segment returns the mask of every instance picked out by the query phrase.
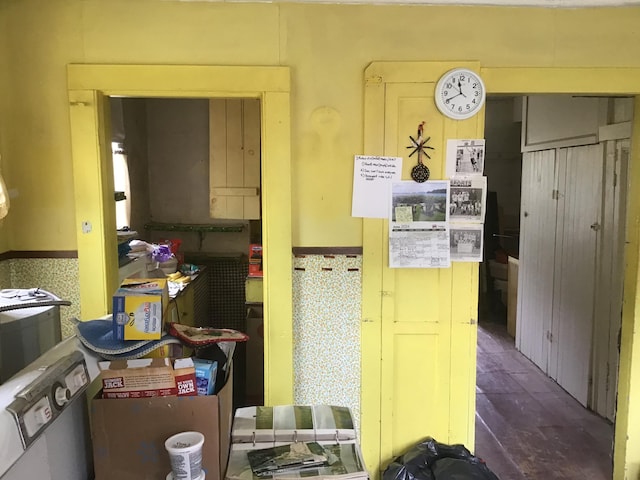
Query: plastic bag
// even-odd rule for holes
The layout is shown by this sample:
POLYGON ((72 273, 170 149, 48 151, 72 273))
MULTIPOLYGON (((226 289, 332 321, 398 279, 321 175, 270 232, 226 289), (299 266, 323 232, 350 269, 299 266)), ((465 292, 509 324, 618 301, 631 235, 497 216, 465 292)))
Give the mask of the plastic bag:
POLYGON ((462 445, 449 445, 440 443, 429 437, 393 460, 383 474, 383 480, 498 480, 497 476, 493 474, 482 460, 472 455, 468 449, 462 445))

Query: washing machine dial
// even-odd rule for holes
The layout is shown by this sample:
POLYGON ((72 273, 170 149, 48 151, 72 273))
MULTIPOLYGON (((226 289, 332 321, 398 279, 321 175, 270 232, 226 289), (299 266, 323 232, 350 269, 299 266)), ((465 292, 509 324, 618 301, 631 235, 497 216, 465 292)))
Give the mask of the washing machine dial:
POLYGON ((59 408, 61 408, 71 399, 71 395, 70 390, 61 384, 59 383, 54 385, 54 405, 59 408))

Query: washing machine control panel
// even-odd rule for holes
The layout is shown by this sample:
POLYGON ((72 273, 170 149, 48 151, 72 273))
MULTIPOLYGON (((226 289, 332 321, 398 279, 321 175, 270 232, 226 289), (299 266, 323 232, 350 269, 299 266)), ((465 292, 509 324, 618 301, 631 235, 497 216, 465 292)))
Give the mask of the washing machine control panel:
POLYGON ((24 448, 28 447, 63 410, 68 404, 85 390, 89 383, 89 377, 84 357, 81 352, 75 351, 43 369, 42 374, 16 395, 14 400, 7 408, 12 414, 18 425, 24 448))

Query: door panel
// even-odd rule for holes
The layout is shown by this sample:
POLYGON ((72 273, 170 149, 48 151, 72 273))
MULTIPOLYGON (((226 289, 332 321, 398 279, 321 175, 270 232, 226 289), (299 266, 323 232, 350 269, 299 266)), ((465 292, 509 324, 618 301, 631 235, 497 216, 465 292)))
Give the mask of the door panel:
MULTIPOLYGON (((477 264, 454 264, 449 269, 388 269, 388 220, 365 220, 364 241, 365 266, 377 265, 381 272, 380 317, 380 342, 377 347, 380 358, 380 436, 379 465, 382 470, 396 456, 429 434, 443 442, 460 442, 473 447, 473 420, 475 380, 475 349, 477 306, 477 264), (375 221, 384 224, 380 230, 370 227, 375 221), (376 264, 371 259, 378 250, 380 257, 376 264)), ((444 119, 436 109, 433 97, 435 80, 448 69, 444 67, 433 75, 433 81, 384 84, 384 108, 376 109, 384 126, 382 147, 384 155, 404 157, 402 179, 408 180, 416 159, 408 156, 409 135, 415 137, 419 123, 426 120, 424 132, 434 150, 431 159, 423 158, 431 173, 431 179, 442 179, 445 171, 446 138, 478 138, 482 122, 479 117, 460 122, 444 119)), ((375 344, 363 345, 363 361, 368 362, 374 354, 375 344)), ((375 371, 375 367, 369 369, 365 362, 363 366, 363 378, 371 378, 366 371, 375 371)), ((363 299, 371 295, 364 286, 363 299)), ((363 384, 363 397, 370 386, 363 384)))
POLYGON ((622 283, 624 267, 623 256, 625 225, 626 174, 630 140, 610 140, 605 143, 603 191, 603 207, 601 237, 597 259, 596 291, 595 304, 592 373, 593 377, 589 408, 612 421, 615 421, 615 405, 617 389, 618 351, 618 336, 621 324, 622 300, 622 283))
POLYGON ((566 173, 563 184, 559 184, 556 272, 553 319, 554 326, 551 341, 552 352, 549 373, 560 385, 585 406, 588 402, 592 343, 597 244, 601 225, 603 154, 602 144, 566 149, 566 173))
POLYGON ((547 372, 549 352, 547 332, 551 331, 555 240, 556 201, 552 197, 555 186, 556 150, 523 153, 521 209, 521 217, 520 252, 518 282, 518 308, 516 328, 516 347, 544 371, 547 372))

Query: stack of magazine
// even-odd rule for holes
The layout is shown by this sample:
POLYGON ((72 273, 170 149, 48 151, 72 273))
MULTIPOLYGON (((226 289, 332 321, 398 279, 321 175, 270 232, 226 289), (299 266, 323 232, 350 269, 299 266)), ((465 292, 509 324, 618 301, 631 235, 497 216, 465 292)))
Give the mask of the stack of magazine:
POLYGON ((249 407, 238 409, 234 418, 231 451, 225 480, 297 479, 320 480, 365 480, 369 478, 356 437, 349 408, 323 405, 311 406, 249 407))

